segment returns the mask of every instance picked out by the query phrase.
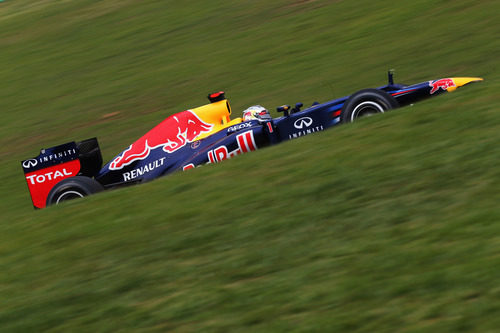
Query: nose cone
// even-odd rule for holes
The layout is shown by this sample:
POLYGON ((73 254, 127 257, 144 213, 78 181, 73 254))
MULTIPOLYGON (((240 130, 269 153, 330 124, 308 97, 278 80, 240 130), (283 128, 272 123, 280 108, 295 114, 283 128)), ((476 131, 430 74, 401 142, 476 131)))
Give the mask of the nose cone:
POLYGON ((483 81, 483 78, 475 77, 456 77, 454 78, 450 78, 453 80, 454 86, 450 86, 446 89, 449 93, 457 89, 456 88, 467 85, 467 84, 475 82, 483 81))

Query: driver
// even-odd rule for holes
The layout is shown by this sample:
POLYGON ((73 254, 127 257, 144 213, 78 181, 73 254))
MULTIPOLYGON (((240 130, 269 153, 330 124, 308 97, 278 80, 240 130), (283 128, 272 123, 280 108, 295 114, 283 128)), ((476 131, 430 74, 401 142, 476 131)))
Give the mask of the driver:
POLYGON ((258 105, 255 105, 250 107, 243 111, 243 121, 256 120, 263 122, 264 121, 268 121, 272 120, 272 118, 268 110, 262 106, 258 105))

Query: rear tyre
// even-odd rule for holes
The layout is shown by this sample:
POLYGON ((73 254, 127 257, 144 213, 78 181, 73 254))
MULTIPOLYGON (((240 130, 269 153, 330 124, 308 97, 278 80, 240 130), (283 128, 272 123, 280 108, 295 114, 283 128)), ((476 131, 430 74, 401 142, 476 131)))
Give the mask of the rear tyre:
POLYGON ((95 180, 91 178, 83 176, 75 176, 63 180, 55 185, 51 190, 48 195, 46 202, 46 206, 59 204, 60 202, 70 200, 77 198, 81 198, 101 191, 104 189, 102 185, 95 180))
POLYGON ((391 109, 399 107, 398 102, 391 95, 384 91, 376 89, 364 89, 350 96, 344 104, 341 113, 341 122, 346 123, 352 122, 358 118, 370 116, 379 113, 383 113, 391 109))

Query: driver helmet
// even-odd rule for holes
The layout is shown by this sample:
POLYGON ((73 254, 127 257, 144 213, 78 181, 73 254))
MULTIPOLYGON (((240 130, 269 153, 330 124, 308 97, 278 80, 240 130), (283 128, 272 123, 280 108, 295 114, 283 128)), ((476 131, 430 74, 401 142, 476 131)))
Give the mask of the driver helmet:
POLYGON ((262 106, 258 105, 255 105, 250 107, 243 111, 243 121, 254 120, 264 121, 268 121, 272 119, 272 118, 268 110, 262 106))

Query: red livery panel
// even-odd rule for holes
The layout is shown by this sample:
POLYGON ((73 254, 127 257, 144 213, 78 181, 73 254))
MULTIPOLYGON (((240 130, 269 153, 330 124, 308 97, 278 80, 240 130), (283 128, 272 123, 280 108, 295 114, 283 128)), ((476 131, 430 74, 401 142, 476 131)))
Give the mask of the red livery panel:
POLYGON ((25 176, 34 206, 38 208, 45 208, 47 197, 50 191, 57 183, 66 178, 75 176, 79 173, 81 165, 79 160, 77 159, 71 161, 25 174, 25 176))

